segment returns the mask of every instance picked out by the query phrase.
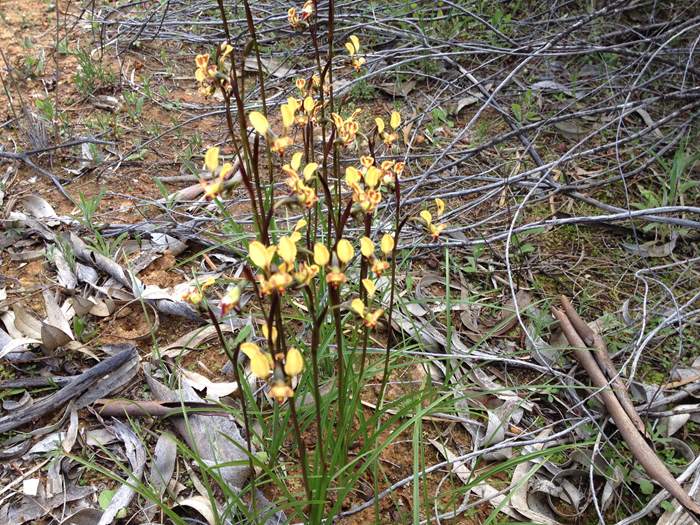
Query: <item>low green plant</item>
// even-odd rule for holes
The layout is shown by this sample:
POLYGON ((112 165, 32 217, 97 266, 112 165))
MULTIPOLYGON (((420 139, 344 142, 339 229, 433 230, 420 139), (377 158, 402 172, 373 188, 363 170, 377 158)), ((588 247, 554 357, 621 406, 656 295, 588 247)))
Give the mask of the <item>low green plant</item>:
POLYGON ((73 80, 78 91, 82 95, 87 96, 92 94, 99 89, 111 88, 114 84, 116 80, 114 73, 101 62, 93 59, 87 50, 79 48, 72 54, 76 57, 78 64, 73 80))

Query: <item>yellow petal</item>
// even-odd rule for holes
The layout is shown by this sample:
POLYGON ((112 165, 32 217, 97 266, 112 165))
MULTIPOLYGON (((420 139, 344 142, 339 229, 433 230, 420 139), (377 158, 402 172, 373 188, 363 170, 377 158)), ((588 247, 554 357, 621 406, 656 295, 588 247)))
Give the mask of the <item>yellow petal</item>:
POLYGON ((299 169, 303 155, 303 152, 296 152, 292 157, 291 162, 291 166, 294 171, 297 171, 299 169))
POLYGON ((316 243, 314 246, 314 263, 322 267, 327 265, 330 259, 330 254, 328 250, 324 244, 320 243, 316 243))
POLYGON ((233 165, 230 163, 224 163, 221 168, 219 175, 220 180, 224 180, 233 170, 233 165))
POLYGON ((428 210, 424 210, 420 212, 420 217, 424 220, 427 225, 430 225, 432 222, 432 215, 428 210))
POLYGON ((262 379, 267 379, 271 372, 271 368, 268 360, 265 354, 259 352, 254 354, 250 357, 250 361, 251 371, 257 378, 262 379))
POLYGON ((297 223, 294 229, 295 232, 302 229, 307 226, 307 221, 304 219, 300 219, 297 223))
POLYGON ((400 126, 401 122, 401 118, 400 114, 396 111, 391 112, 390 126, 395 130, 400 126))
POLYGON ((381 170, 374 166, 370 166, 367 171, 364 177, 365 184, 371 188, 376 187, 382 174, 381 170))
POLYGON ((311 111, 313 111, 315 104, 314 99, 309 96, 304 99, 303 105, 304 109, 307 113, 311 113, 311 111))
POLYGON ((250 342, 243 342, 240 346, 240 351, 250 358, 257 353, 260 353, 261 351, 258 345, 254 343, 250 342))
POLYGON ((345 45, 345 47, 351 57, 352 56, 355 54, 355 49, 352 43, 350 42, 346 42, 345 45))
POLYGON ((368 168, 374 164, 374 158, 370 156, 363 156, 365 155, 361 156, 360 161, 363 167, 368 168))
POLYGON ((303 175, 305 180, 307 181, 312 178, 312 177, 314 173, 317 169, 318 168, 318 164, 313 162, 306 165, 303 171, 303 175))
POLYGON ((370 298, 374 296, 376 292, 376 287, 375 282, 370 279, 366 278, 362 280, 362 282, 363 286, 367 292, 367 293, 370 298))
POLYGON ((281 111, 283 123, 283 126, 286 128, 290 127, 294 122, 294 111, 289 104, 283 104, 281 107, 281 111))
POLYGON ((300 374, 303 370, 304 364, 303 357, 300 351, 296 347, 292 347, 288 349, 285 359, 284 371, 286 375, 291 376, 296 376, 300 374))
POLYGON ((211 147, 206 151, 204 159, 204 163, 207 170, 213 172, 217 169, 219 161, 219 155, 220 147, 211 147))
POLYGON ((361 177, 359 170, 351 166, 346 168, 345 180, 348 185, 351 186, 358 183, 360 181, 361 177))
POLYGON ((435 203, 437 211, 437 217, 439 218, 444 213, 445 207, 445 202, 441 199, 436 197, 435 202, 435 203))
POLYGON ((385 255, 389 255, 393 251, 395 243, 393 236, 389 234, 384 234, 381 240, 380 246, 381 250, 385 255))
POLYGON ((360 43, 359 39, 356 35, 352 35, 348 38, 354 47, 356 53, 359 52, 360 47, 360 43))
POLYGON ((379 133, 381 133, 384 131, 385 125, 383 119, 382 119, 379 117, 378 117, 374 119, 379 133))
POLYGON ((295 244, 290 237, 286 236, 280 238, 278 245, 278 253, 281 258, 288 264, 293 264, 296 258, 297 252, 297 248, 295 244))
POLYGON ((269 124, 267 118, 263 114, 259 112, 254 111, 249 114, 249 117, 251 124, 257 133, 261 135, 265 135, 269 128, 269 124))
POLYGON ((362 255, 367 258, 371 257, 373 255, 375 248, 373 241, 367 237, 362 237, 360 240, 360 246, 362 255))
POLYGON ((345 239, 341 239, 337 244, 336 251, 338 258, 343 264, 347 264, 352 258, 354 254, 354 249, 352 245, 349 241, 345 239))
POLYGON ((352 310, 362 317, 364 316, 365 306, 361 299, 357 298, 351 302, 351 306, 352 310))
MULTIPOLYGON (((261 269, 266 269, 269 265, 270 260, 271 262, 271 257, 268 257, 269 253, 269 248, 264 245, 258 241, 252 241, 249 245, 249 256, 252 262, 261 269)), ((273 255, 274 255, 274 250, 272 251, 273 255)), ((274 246, 270 248, 274 248, 274 246)))
MULTIPOLYGON (((270 340, 268 327, 266 322, 262 327, 262 332, 265 339, 269 341, 270 340)), ((273 324, 272 329, 272 343, 276 342, 277 338, 277 329, 273 324)))

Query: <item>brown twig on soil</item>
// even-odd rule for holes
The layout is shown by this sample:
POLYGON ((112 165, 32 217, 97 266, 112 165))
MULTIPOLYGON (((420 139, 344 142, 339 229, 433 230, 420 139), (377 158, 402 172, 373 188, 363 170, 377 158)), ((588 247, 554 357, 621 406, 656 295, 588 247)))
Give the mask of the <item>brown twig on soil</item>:
POLYGON ((562 295, 560 301, 568 318, 576 331, 586 345, 595 349, 593 354, 600 369, 605 375, 609 382, 618 400, 632 422, 641 434, 648 437, 644 423, 637 412, 624 384, 623 384, 608 352, 607 347, 600 335, 596 334, 578 314, 569 300, 566 296, 562 295))
POLYGON ((153 401, 118 399, 100 399, 96 401, 96 409, 99 414, 104 417, 141 417, 145 416, 163 418, 185 415, 185 412, 189 414, 204 415, 215 415, 219 416, 227 412, 226 408, 219 405, 205 402, 175 401, 171 402, 163 401, 153 401))
POLYGON ((693 500, 671 474, 666 466, 650 447, 636 428, 616 397, 612 392, 608 381, 566 314, 552 306, 552 313, 559 322, 560 327, 573 348, 575 358, 588 374, 607 410, 635 458, 644 468, 651 478, 658 482, 662 487, 675 497, 696 521, 700 524, 700 505, 693 500))
POLYGON ((133 346, 113 356, 108 358, 75 377, 75 379, 55 393, 42 399, 26 408, 17 411, 0 418, 0 433, 4 433, 36 420, 50 413, 55 411, 66 403, 82 394, 98 381, 130 361, 138 358, 137 348, 133 346))

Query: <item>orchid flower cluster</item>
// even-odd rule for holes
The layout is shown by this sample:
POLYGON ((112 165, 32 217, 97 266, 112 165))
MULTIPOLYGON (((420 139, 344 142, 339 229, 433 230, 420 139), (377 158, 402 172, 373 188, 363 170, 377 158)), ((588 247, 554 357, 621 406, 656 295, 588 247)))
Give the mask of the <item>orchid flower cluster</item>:
POLYGON ((231 85, 228 82, 228 70, 226 66, 226 60, 233 50, 233 46, 225 42, 218 46, 216 62, 212 63, 209 54, 201 54, 196 56, 195 61, 196 65, 195 78, 200 85, 199 92, 206 97, 210 96, 215 92, 217 85, 221 85, 224 89, 229 90, 231 85))
MULTIPOLYGON (((400 181, 405 169, 404 162, 388 158, 398 142, 402 120, 399 112, 364 119, 360 108, 345 114, 329 95, 332 88, 319 74, 294 80, 294 94, 279 105, 279 124, 273 127, 268 119, 270 112, 250 111, 240 124, 241 142, 248 134, 247 123, 254 131, 255 148, 246 143, 236 149, 242 157, 239 165, 221 161, 220 147, 211 147, 205 152, 203 168, 208 176, 201 181, 204 198, 210 201, 218 199, 224 190, 226 179, 238 170, 246 186, 251 202, 261 207, 253 210, 257 228, 256 239, 249 242, 243 281, 227 289, 219 303, 222 317, 240 309, 241 297, 246 288, 250 288, 265 318, 262 328, 265 344, 246 340, 238 349, 249 358, 251 374, 268 383, 271 397, 281 404, 293 396, 297 378, 305 369, 304 343, 285 336, 282 308, 299 303, 298 295, 310 305, 312 323, 321 324, 328 305, 335 317, 343 308, 360 317, 364 331, 376 329, 385 313, 382 301, 377 299, 377 279, 391 269, 396 252, 398 221, 394 232, 377 235, 379 249, 370 237, 374 214, 385 198, 394 194, 398 202, 400 181), (287 195, 274 196, 274 187, 262 189, 258 172, 258 145, 262 140, 268 145, 268 163, 282 176, 287 195), (271 233, 270 226, 277 210, 297 208, 302 216, 291 231, 271 233), (357 152, 356 161, 346 166, 342 178, 340 163, 327 161, 331 147, 346 157, 357 152), (365 224, 365 235, 354 240, 344 233, 347 222, 355 218, 365 224), (351 275, 356 276, 355 262, 359 262, 359 297, 352 297, 351 275), (325 243, 317 230, 318 221, 327 219, 325 243), (265 194, 273 196, 266 209, 261 196, 265 194), (314 144, 321 136, 324 142, 319 149, 314 144), (325 312, 318 317, 313 314, 314 309, 325 312), (314 155, 323 152, 323 161, 314 155)), ((214 62, 208 54, 197 55, 195 77, 204 96, 210 96, 219 87, 227 103, 239 95, 234 85, 233 48, 225 43, 218 46, 214 62)), ((314 3, 308 0, 300 10, 289 8, 288 21, 295 30, 307 27, 314 15, 314 3)), ((424 209, 419 218, 435 240, 446 225, 433 223, 443 215, 445 204, 437 198, 435 215, 424 209)), ((360 39, 352 34, 345 45, 352 68, 358 72, 367 61, 360 54, 360 39)), ((182 298, 196 305, 203 305, 206 290, 215 283, 211 279, 184 292, 182 298)), ((231 129, 232 142, 237 140, 231 129)), ((310 353, 317 350, 312 343, 310 353)))

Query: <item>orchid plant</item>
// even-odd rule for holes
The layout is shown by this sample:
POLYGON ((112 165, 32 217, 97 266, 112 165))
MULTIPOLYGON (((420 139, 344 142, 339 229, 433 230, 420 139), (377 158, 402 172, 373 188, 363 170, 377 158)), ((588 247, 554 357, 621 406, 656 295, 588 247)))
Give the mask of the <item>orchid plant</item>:
MULTIPOLYGON (((204 98, 219 92, 224 99, 229 136, 224 148, 232 151, 237 163, 221 162, 221 148, 211 146, 204 155, 204 170, 210 175, 201 181, 205 198, 225 206, 226 180, 237 170, 248 193, 255 227, 247 246, 242 279, 221 296, 217 312, 206 297, 213 280, 187 292, 182 298, 208 311, 213 324, 241 309, 241 296, 251 293, 250 315, 262 319, 262 338, 242 342, 232 350, 220 333, 221 342, 235 365, 241 352, 248 358, 250 374, 265 385, 270 401, 290 409, 299 444, 300 461, 306 463, 293 397, 301 375, 310 372, 314 397, 321 473, 325 474, 326 455, 320 433, 322 401, 319 386, 320 325, 332 319, 335 330, 335 391, 338 432, 348 425, 347 413, 357 408, 358 395, 347 390, 347 374, 364 374, 369 332, 379 330, 383 323, 390 325, 394 299, 399 236, 408 218, 401 215, 400 186, 406 163, 396 160, 403 117, 395 110, 386 115, 366 116, 362 108, 348 109, 344 99, 334 92, 331 74, 346 64, 357 73, 367 64, 358 35, 350 35, 344 46, 347 56, 335 56, 332 46, 323 65, 315 31, 317 13, 315 1, 308 0, 301 8, 291 7, 288 12, 289 26, 300 32, 308 31, 315 45, 318 70, 306 78, 294 79, 290 96, 275 109, 266 100, 262 73, 259 77, 263 109, 246 111, 239 65, 251 48, 259 56, 252 16, 248 16, 251 45, 238 52, 229 37, 210 54, 196 55, 195 79, 204 98), (347 311, 360 318, 362 348, 348 347, 344 321, 347 311), (387 226, 376 218, 377 210, 388 203, 396 210, 395 220, 387 226), (298 215, 294 227, 287 231, 279 231, 281 216, 298 215), (295 320, 304 319, 307 331, 290 327, 291 311, 295 320), (276 175, 283 181, 283 193, 273 184, 276 175), (271 177, 268 183, 261 182, 266 167, 271 177), (359 364, 354 356, 359 349, 361 354, 359 364)), ((424 209, 417 218, 435 240, 446 226, 433 222, 443 215, 445 204, 437 198, 435 214, 424 209)), ((387 340, 380 401, 386 387, 391 337, 387 340)), ((305 467, 304 476, 308 500, 319 500, 311 492, 305 467)), ((222 21, 229 36, 224 9, 220 2, 222 21)))

